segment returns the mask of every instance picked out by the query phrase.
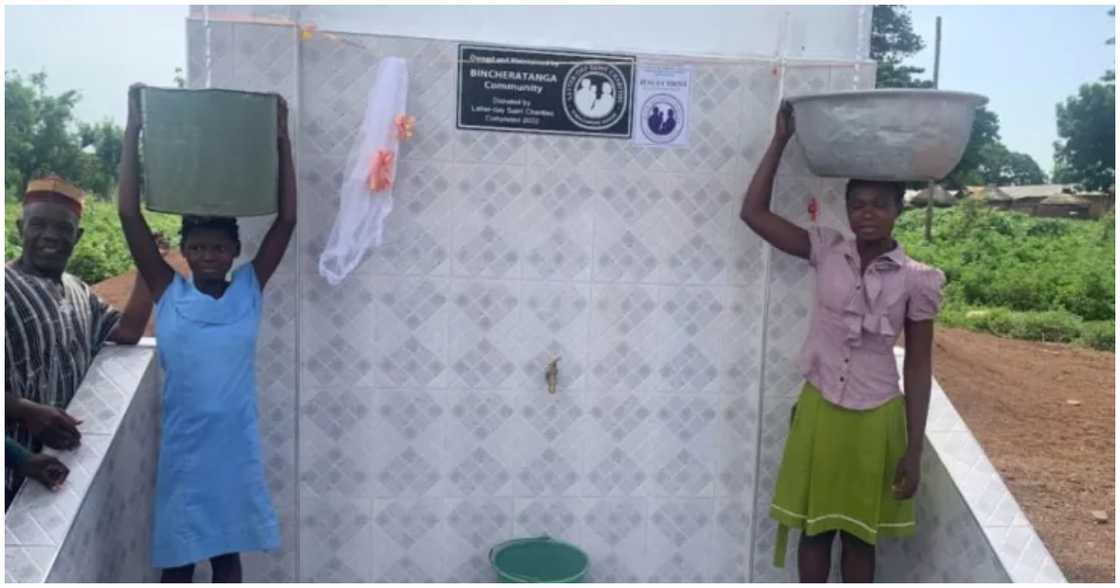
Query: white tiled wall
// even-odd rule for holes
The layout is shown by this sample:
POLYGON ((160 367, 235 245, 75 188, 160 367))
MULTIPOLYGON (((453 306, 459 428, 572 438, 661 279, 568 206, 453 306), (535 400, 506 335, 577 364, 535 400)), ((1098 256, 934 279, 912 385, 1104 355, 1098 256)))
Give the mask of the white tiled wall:
MULTIPOLYGON (((324 581, 491 581, 487 547, 509 538, 546 533, 580 544, 592 557, 589 579, 601 581, 754 581, 794 579, 793 572, 771 569, 774 526, 765 514, 791 405, 801 382, 794 366, 811 305, 807 264, 771 251, 736 218, 739 201, 769 135, 780 94, 873 86, 874 69, 864 64, 801 67, 768 62, 695 62, 691 144, 679 149, 640 147, 625 141, 455 130, 455 44, 404 38, 317 34, 301 42, 293 27, 210 22, 208 61, 202 22, 190 21, 190 85, 280 91, 292 107, 300 187, 300 222, 292 253, 270 287, 259 365, 269 478, 285 531, 282 552, 248 560, 246 579, 324 581), (403 147, 386 239, 340 287, 329 287, 318 275, 315 266, 338 207, 337 187, 380 57, 405 56, 410 70, 409 109, 417 119, 415 139, 403 147), (561 356, 559 391, 548 394, 542 372, 550 357, 561 356)), ((1039 544, 1015 535, 1013 519, 994 551, 938 457, 930 457, 927 495, 920 508, 934 537, 968 535, 975 578, 998 579, 1009 559, 1039 544)), ((811 177, 794 142, 780 170, 774 207, 803 224, 809 195, 816 195, 825 207, 820 222, 842 223, 842 183, 811 177)), ((955 577, 943 571, 966 555, 945 545, 925 568, 904 563, 930 554, 887 545, 883 575, 924 580, 955 577)), ((250 244, 268 222, 249 221, 250 244)), ((659 62, 690 63, 689 59, 658 56, 659 62)))

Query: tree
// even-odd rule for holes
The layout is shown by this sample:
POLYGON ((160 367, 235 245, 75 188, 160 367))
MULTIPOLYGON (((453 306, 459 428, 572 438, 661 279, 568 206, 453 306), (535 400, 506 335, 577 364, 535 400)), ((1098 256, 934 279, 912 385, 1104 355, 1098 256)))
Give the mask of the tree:
POLYGON ((947 176, 943 182, 949 189, 960 189, 966 186, 984 184, 984 168, 995 166, 990 162, 986 162, 986 157, 992 154, 997 145, 1007 151, 1000 143, 999 128, 999 117, 994 113, 981 106, 976 113, 971 134, 961 159, 957 166, 947 176))
POLYGON ((1000 171, 999 180, 994 182, 990 181, 986 183, 995 183, 999 185, 1022 185, 1043 184, 1047 182, 1047 177, 1037 162, 1028 154, 1017 152, 1010 152, 1005 165, 1000 171))
POLYGON ((15 70, 5 71, 5 150, 6 190, 22 194, 29 180, 51 173, 74 179, 78 178, 82 169, 82 153, 70 130, 73 123, 73 109, 81 95, 72 89, 57 96, 49 96, 46 91, 46 74, 42 72, 34 74, 26 81, 15 70))
POLYGON ((118 169, 121 157, 123 129, 109 119, 96 124, 80 123, 78 132, 79 142, 86 155, 92 155, 92 161, 87 157, 87 170, 84 175, 85 188, 95 194, 108 198, 118 179, 118 169))
POLYGON ((904 60, 922 50, 925 46, 921 37, 913 32, 909 11, 904 6, 894 5, 877 5, 873 7, 870 46, 870 57, 878 63, 876 82, 876 88, 932 88, 932 81, 917 79, 916 76, 925 72, 924 68, 901 65, 904 60))
POLYGON ((1046 176, 1036 161, 1028 154, 1010 151, 1000 142, 996 141, 982 147, 980 153, 980 164, 977 171, 979 181, 975 184, 1016 185, 1023 185, 1042 184, 1046 182, 1046 176))
POLYGON ((1110 83, 1082 84, 1077 95, 1067 98, 1064 104, 1060 102, 1056 108, 1059 141, 1055 143, 1055 182, 1080 184, 1087 190, 1104 190, 1115 183, 1115 85, 1110 83))
POLYGON ((109 198, 117 179, 117 167, 120 161, 122 129, 108 120, 93 125, 77 122, 72 111, 80 98, 79 91, 70 90, 56 96, 47 94, 46 74, 41 72, 24 79, 16 70, 5 71, 5 149, 6 190, 7 194, 22 194, 31 179, 51 174, 62 176, 94 196, 109 198))

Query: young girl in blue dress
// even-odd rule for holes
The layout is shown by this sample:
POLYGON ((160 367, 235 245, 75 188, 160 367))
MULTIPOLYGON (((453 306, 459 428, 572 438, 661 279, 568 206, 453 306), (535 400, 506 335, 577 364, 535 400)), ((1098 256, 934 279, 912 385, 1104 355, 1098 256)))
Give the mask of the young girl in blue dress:
POLYGON ((279 528, 265 479, 258 426, 254 360, 261 313, 262 291, 282 259, 296 224, 296 188, 287 121, 287 107, 281 97, 278 110, 279 212, 252 262, 233 270, 231 281, 226 278, 241 248, 236 218, 183 217, 180 247, 192 273, 189 279, 180 276, 164 260, 139 207, 138 142, 141 122, 138 84, 129 90, 129 113, 122 154, 118 212, 131 254, 156 303, 158 353, 165 376, 161 438, 154 515, 152 557, 165 582, 191 582, 196 562, 210 559, 214 582, 241 582, 240 551, 274 551, 280 544, 279 528))

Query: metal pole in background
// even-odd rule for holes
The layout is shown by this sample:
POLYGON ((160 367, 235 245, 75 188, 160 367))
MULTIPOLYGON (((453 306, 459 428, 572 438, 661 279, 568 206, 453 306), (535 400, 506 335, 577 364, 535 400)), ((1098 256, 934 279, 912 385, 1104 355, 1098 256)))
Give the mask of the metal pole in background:
MULTIPOLYGON (((935 191, 936 183, 931 181, 927 189, 925 229, 925 242, 930 243, 932 239, 933 199, 935 191)), ((939 70, 941 39, 941 16, 936 17, 935 42, 935 56, 933 75, 933 88, 938 90, 939 84, 939 70)))

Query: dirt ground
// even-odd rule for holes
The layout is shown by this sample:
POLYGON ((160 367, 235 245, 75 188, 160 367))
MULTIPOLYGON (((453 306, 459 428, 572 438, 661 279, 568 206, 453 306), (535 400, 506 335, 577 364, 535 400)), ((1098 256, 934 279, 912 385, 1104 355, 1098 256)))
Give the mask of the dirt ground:
MULTIPOLYGON (((1072 346, 1011 340, 957 329, 940 328, 936 334, 935 376, 985 450, 1070 582, 1110 582, 1114 581, 1114 369, 1115 355, 1072 346), (1109 523, 1097 523, 1090 512, 1095 510, 1108 512, 1109 523)), ((135 277, 131 272, 93 286, 107 302, 123 308, 135 277)), ((187 274, 186 263, 176 250, 167 255, 169 263, 180 273, 187 274)))
POLYGON ((1114 503, 1115 354, 1072 346, 1011 340, 963 330, 940 328, 935 337, 934 373, 938 381, 984 449, 1070 582, 1114 582, 1114 503), (1110 522, 1097 523, 1090 511, 1106 511, 1110 522))

